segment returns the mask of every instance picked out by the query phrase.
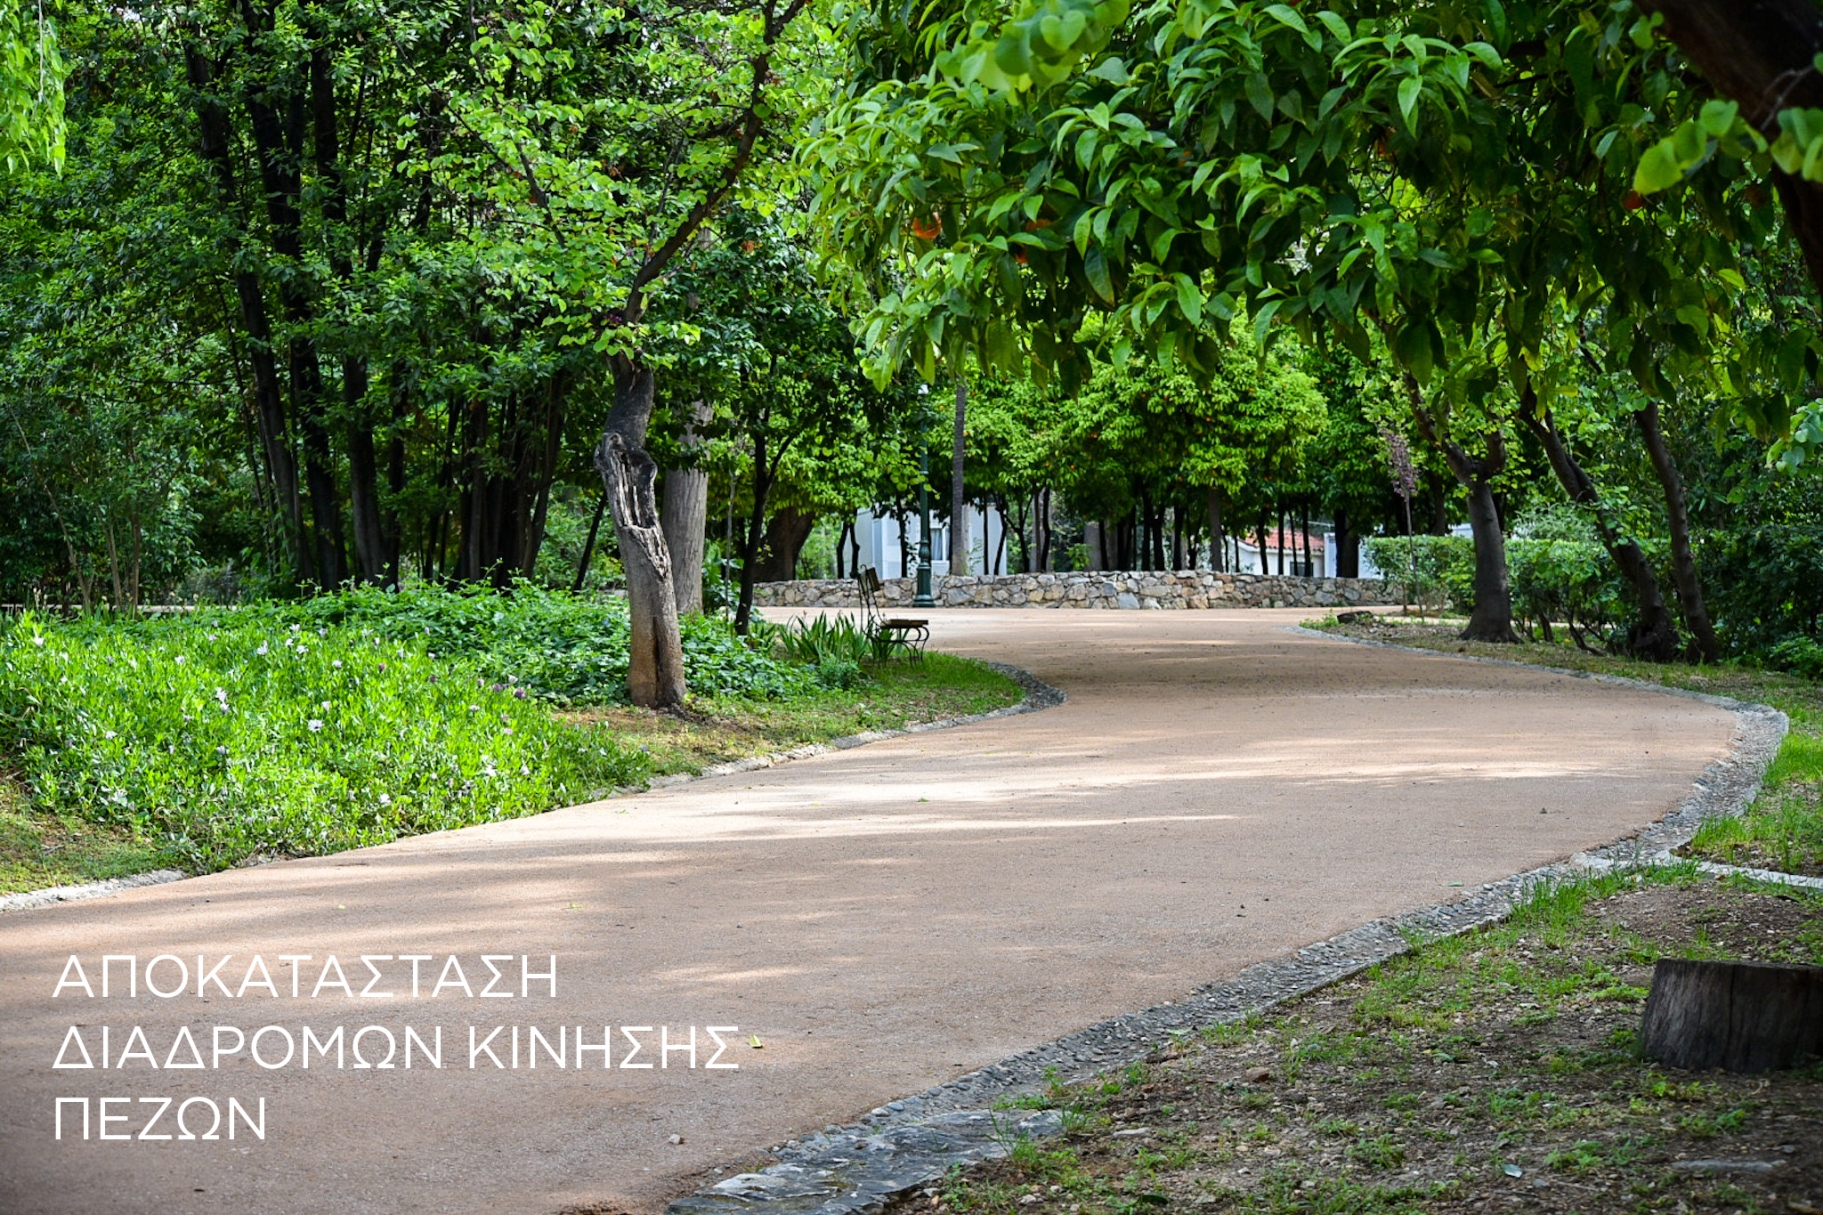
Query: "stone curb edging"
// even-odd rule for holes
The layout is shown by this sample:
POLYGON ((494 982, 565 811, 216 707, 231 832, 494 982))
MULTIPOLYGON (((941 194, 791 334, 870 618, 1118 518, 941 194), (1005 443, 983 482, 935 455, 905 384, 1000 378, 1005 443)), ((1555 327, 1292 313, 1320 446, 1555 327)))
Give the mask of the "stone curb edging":
POLYGON ((177 881, 189 875, 180 870, 162 869, 120 878, 90 883, 52 887, 0 896, 0 912, 9 912, 99 897, 125 890, 177 881))
POLYGON ((1695 862, 1698 870, 1718 878, 1739 877, 1768 884, 1781 885, 1823 892, 1823 878, 1748 867, 1728 865, 1704 861, 1695 862))
MULTIPOLYGON (((1411 950, 1417 944, 1499 922, 1531 893, 1588 872, 1642 867, 1664 862, 1708 818, 1738 813, 1752 801, 1788 727, 1785 714, 1765 706, 1613 677, 1588 677, 1692 697, 1734 710, 1738 722, 1727 756, 1708 765, 1692 793, 1671 814, 1631 836, 1483 886, 1454 902, 1382 918, 1296 951, 1246 968, 1231 980, 1201 987, 1184 999, 1109 1019, 910 1097, 889 1102, 848 1128, 834 1126, 775 1150, 778 1162, 759 1171, 732 1176, 668 1205, 666 1215, 874 1215, 891 1198, 940 1178, 951 1166, 1006 1155, 1021 1136, 1036 1137, 1062 1129, 1056 1110, 1047 1118, 995 1105, 1043 1090, 1051 1081, 1073 1082, 1152 1057, 1159 1050, 1205 1026, 1227 1023, 1315 991, 1411 950)), ((1394 646, 1440 657, 1468 657, 1394 646)))
MULTIPOLYGON (((847 749, 903 735, 942 729, 1043 710, 1064 703, 1066 694, 1023 670, 1008 664, 985 661, 981 664, 1006 675, 1024 690, 1025 696, 1019 703, 983 713, 935 720, 889 730, 865 732, 791 750, 714 765, 697 774, 682 773, 657 777, 644 785, 615 788, 608 796, 627 796, 713 777, 768 768, 784 762, 847 749)), ((181 871, 165 869, 94 883, 46 888, 0 896, 0 913, 102 897, 124 890, 176 881, 192 876, 181 871)))

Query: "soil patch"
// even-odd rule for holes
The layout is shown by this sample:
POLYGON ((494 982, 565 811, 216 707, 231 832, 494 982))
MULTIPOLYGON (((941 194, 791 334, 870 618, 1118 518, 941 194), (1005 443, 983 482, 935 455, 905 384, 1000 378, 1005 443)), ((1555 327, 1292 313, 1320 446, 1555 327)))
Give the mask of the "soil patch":
POLYGON ((1261 1018, 1189 1038, 1119 1076, 1049 1094, 1067 1112, 1063 1140, 1016 1144, 1010 1157, 898 1201, 896 1213, 1058 1210, 1076 1215, 1157 1210, 1376 1212, 1823 1211, 1823 1066, 1759 1077, 1669 1071, 1638 1057, 1633 1044, 1654 961, 1663 955, 1823 963, 1823 897, 1696 879, 1685 873, 1600 881, 1551 893, 1496 928, 1437 943, 1261 1018))

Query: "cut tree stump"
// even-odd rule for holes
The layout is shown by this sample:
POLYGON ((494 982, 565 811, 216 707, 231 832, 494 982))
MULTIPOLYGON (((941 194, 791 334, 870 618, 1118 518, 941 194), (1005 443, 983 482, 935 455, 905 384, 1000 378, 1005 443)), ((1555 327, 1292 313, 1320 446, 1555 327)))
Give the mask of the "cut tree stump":
POLYGON ((1808 1056, 1823 1056, 1823 967, 1668 959, 1656 963, 1641 1027, 1641 1045, 1644 1055, 1670 1066, 1688 1069, 1720 1068, 1728 1072, 1749 1073, 1791 1068, 1808 1056))

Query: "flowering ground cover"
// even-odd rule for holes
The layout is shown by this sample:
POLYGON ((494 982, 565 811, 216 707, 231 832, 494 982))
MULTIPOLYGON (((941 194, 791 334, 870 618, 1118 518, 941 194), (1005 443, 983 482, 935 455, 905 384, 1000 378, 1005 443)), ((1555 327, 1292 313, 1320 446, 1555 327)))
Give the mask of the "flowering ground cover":
POLYGON ((370 591, 145 618, 98 617, 62 622, 26 615, 0 628, 0 892, 97 879, 168 866, 201 871, 266 858, 325 853, 571 805, 656 775, 698 769, 706 763, 1013 703, 1020 694, 1011 680, 959 659, 846 668, 831 682, 827 667, 793 658, 773 633, 751 644, 714 619, 694 619, 686 629, 686 663, 695 697, 691 710, 674 718, 619 706, 626 669, 627 618, 619 605, 526 589, 510 597, 428 590, 397 594, 370 591))

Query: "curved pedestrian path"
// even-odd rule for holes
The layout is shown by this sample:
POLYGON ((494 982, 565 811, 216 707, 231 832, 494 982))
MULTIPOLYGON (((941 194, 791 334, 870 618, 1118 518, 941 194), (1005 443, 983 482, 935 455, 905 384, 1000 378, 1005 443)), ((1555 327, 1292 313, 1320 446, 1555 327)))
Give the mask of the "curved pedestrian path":
MULTIPOLYGON (((1034 610, 934 612, 933 647, 1017 664, 1069 694, 1063 706, 385 847, 227 873, 0 917, 0 1210, 11 1212, 650 1212, 781 1143, 1126 1011, 1171 1000, 1260 960, 1623 836, 1672 811, 1730 744, 1734 714, 1703 702, 1532 670, 1349 645, 1288 631, 1300 612, 1071 612, 1034 610), (302 1036, 365 1031, 362 1059, 441 1027, 443 1066, 332 1067, 332 1054, 268 1069, 241 1049, 200 1070, 152 1068, 141 1054, 107 1070, 51 1067, 74 1025, 95 1053, 105 1024, 113 1063, 136 1026, 162 1066, 185 1026, 209 1062, 216 1026, 259 1032, 265 1063, 302 1036), (140 1139, 148 1111, 195 1097, 265 1104, 264 1140, 239 1123, 235 1140, 140 1139), (184 994, 127 998, 99 995, 100 955, 171 956, 152 978, 167 991, 186 967, 184 994), (658 1059, 658 1030, 633 1032, 645 1053, 627 1060, 621 1027, 664 1027, 674 1049, 696 1028, 696 1067, 676 1048, 662 1070, 620 1066, 658 1059), (130 1117, 83 1141, 68 1103, 62 1141, 52 1139, 56 1098, 130 1117), (616 1026, 611 1069, 574 1067, 574 1032, 598 1044, 616 1026), (96 997, 57 984, 72 953, 85 961, 96 997), (231 996, 257 953, 275 981, 231 996), (470 985, 430 992, 455 954, 470 985), (483 997, 489 955, 514 998, 483 997), (332 953, 350 983, 313 992, 332 953), (533 1052, 532 1027, 572 1065, 533 1052), (471 1069, 470 1030, 493 1047, 471 1069), (711 1025, 729 1047, 710 1071, 711 1025), (556 996, 536 976, 556 956, 556 996), (199 997, 196 976, 227 956, 199 997), (422 957, 415 999, 406 954, 422 957)), ((200 1135, 208 1107, 195 1104, 186 1126, 200 1135)))

